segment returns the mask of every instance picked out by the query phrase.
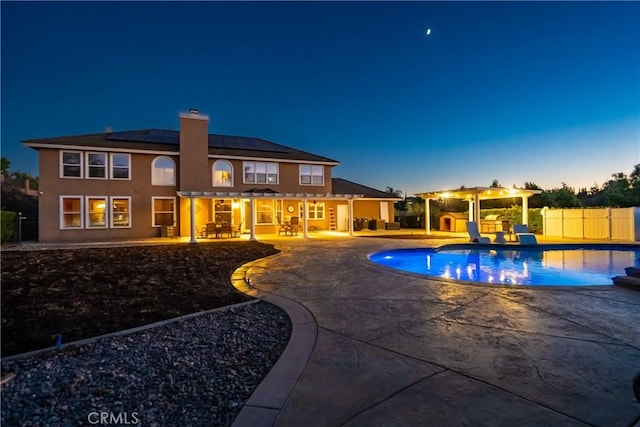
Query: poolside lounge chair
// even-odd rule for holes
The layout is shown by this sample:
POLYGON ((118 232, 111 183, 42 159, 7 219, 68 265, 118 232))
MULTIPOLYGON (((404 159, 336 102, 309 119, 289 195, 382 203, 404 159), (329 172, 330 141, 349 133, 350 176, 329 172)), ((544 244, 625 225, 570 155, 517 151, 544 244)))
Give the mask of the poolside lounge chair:
POLYGON ((478 225, 476 222, 468 221, 466 223, 468 233, 470 237, 470 241, 475 243, 490 244, 490 238, 481 236, 478 230, 478 225))
POLYGON ((526 224, 513 224, 513 232, 516 236, 516 240, 521 244, 537 244, 537 240, 534 233, 529 232, 528 228, 526 224))

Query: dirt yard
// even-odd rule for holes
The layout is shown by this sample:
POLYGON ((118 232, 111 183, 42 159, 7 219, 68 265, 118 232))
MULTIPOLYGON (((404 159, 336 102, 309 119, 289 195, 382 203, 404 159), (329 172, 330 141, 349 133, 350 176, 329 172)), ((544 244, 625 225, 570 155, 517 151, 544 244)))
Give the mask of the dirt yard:
POLYGON ((243 263, 279 252, 273 246, 256 242, 211 242, 194 245, 184 244, 78 249, 24 251, 1 251, 1 310, 2 322, 1 353, 3 357, 55 345, 58 334, 62 334, 63 343, 143 325, 177 316, 251 300, 237 291, 230 283, 230 274, 243 263))

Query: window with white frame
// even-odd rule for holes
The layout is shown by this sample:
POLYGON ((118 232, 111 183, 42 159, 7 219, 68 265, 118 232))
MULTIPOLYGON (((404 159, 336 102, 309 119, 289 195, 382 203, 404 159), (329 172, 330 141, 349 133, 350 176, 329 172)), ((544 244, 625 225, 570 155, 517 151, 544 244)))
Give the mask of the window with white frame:
POLYGON ((82 160, 82 152, 76 151, 61 151, 60 157, 60 161, 61 167, 60 176, 66 178, 82 178, 83 167, 82 160))
POLYGON ((78 229, 83 227, 82 214, 83 200, 82 196, 60 196, 60 229, 78 229))
POLYGON ((233 187, 233 169, 232 165, 229 161, 225 160, 216 160, 212 167, 213 182, 212 187, 233 187))
POLYGON ((278 184, 279 182, 278 163, 254 162, 245 161, 243 164, 244 174, 244 183, 257 183, 278 184))
POLYGON ((274 200, 262 199, 256 199, 256 224, 274 224, 274 200))
POLYGON ((130 154, 120 153, 111 153, 111 179, 121 179, 126 180, 130 179, 130 154))
POLYGON ((157 156, 152 163, 152 185, 161 185, 172 186, 176 184, 176 171, 175 162, 170 158, 166 156, 157 156))
MULTIPOLYGON (((320 202, 315 201, 313 202, 307 202, 307 219, 312 220, 321 220, 325 219, 325 202, 320 202)), ((303 206, 300 202, 300 217, 303 217, 303 206)))
POLYGON ((174 225, 176 217, 176 201, 175 197, 152 197, 152 222, 153 226, 174 225))
POLYGON ((131 198, 124 196, 110 196, 111 216, 111 227, 116 228, 127 228, 131 227, 131 198))
POLYGON ((91 196, 87 196, 85 205, 86 211, 86 228, 107 228, 107 197, 91 196))
POLYGON ((299 169, 300 171, 300 185, 307 185, 320 186, 324 185, 324 167, 321 165, 300 165, 299 169))
POLYGON ((107 153, 86 153, 86 168, 87 172, 86 177, 92 179, 107 179, 107 153))

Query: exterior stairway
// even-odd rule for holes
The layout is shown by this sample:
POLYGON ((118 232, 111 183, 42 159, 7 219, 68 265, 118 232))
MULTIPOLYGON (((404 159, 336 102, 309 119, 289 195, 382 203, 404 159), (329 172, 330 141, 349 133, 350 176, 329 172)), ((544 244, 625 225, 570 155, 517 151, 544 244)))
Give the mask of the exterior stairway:
POLYGON ((640 267, 626 267, 625 270, 626 276, 617 276, 612 279, 614 284, 620 286, 640 291, 640 267))

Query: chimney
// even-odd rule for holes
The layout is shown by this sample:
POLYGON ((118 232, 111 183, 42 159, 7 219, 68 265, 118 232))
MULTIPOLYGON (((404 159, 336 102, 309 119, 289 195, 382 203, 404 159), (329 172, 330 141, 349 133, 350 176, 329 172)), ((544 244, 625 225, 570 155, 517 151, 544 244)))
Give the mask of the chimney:
POLYGON ((179 132, 180 154, 180 191, 206 191, 211 190, 211 173, 209 169, 208 152, 208 127, 209 117, 201 114, 198 109, 189 109, 188 112, 179 114, 180 126, 179 132))

